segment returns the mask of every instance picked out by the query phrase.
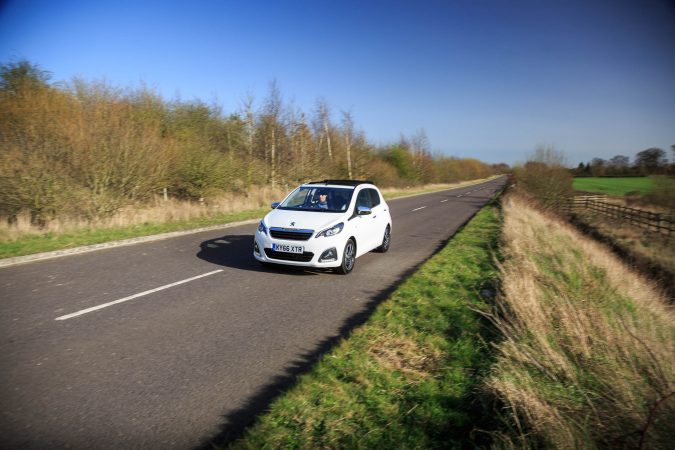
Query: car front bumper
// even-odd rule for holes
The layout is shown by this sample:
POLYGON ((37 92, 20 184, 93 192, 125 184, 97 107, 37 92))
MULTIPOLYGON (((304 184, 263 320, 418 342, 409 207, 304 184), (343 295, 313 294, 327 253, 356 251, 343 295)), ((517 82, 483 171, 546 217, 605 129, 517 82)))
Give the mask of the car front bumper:
POLYGON ((313 236, 307 241, 275 239, 260 231, 256 231, 254 242, 253 256, 259 261, 263 262, 296 266, 323 268, 337 267, 341 265, 342 259, 342 255, 346 242, 347 237, 341 235, 343 233, 330 237, 321 237, 317 238, 313 236), (273 250, 273 244, 283 245, 300 246, 304 247, 304 253, 300 254, 296 253, 277 252, 273 250), (327 254, 332 248, 332 258, 326 259, 327 254), (321 259, 323 255, 324 260, 321 259))

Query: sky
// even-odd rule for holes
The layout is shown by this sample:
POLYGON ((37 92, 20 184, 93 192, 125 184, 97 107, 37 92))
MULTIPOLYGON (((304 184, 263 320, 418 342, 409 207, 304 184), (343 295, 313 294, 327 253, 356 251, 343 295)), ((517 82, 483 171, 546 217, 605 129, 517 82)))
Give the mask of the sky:
POLYGON ((667 0, 424 0, 204 1, 138 1, 0 0, 0 64, 25 59, 52 73, 52 81, 71 81, 73 76, 123 87, 148 86, 168 100, 215 102, 228 114, 240 111, 246 98, 252 95, 259 107, 275 80, 286 102, 311 114, 319 97, 331 105, 334 122, 339 122, 341 110, 351 112, 357 126, 375 145, 386 145, 424 130, 432 153, 512 164, 522 162, 539 146, 551 146, 564 153, 570 165, 618 155, 633 157, 637 152, 652 147, 662 148, 673 159, 671 145, 675 145, 675 2, 667 0))

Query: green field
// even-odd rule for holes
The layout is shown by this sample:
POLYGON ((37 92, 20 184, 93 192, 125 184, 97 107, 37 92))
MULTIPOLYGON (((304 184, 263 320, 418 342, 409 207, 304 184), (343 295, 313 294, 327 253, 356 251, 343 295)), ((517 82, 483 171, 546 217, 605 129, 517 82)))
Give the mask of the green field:
POLYGON ((574 178, 573 185, 574 190, 600 193, 617 196, 623 196, 630 192, 638 192, 643 195, 650 193, 654 187, 654 179, 649 177, 584 177, 582 178, 574 178))

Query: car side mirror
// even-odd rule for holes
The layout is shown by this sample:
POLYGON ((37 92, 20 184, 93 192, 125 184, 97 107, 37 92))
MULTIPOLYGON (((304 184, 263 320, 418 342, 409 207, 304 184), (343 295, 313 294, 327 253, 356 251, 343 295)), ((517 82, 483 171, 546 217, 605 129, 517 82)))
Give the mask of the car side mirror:
POLYGON ((273 209, 276 209, 280 204, 280 202, 274 202, 271 204, 271 208, 273 209))
POLYGON ((372 212, 371 208, 364 206, 358 206, 357 209, 357 215, 361 216, 362 215, 370 215, 372 212))

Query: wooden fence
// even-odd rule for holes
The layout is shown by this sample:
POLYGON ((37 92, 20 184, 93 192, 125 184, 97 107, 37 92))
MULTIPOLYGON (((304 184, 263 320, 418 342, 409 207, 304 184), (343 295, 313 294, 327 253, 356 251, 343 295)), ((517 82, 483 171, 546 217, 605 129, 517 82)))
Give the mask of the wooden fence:
POLYGON ((573 212, 581 210, 588 211, 621 221, 648 230, 664 234, 669 238, 675 235, 675 222, 673 216, 669 214, 657 213, 645 210, 623 206, 607 202, 605 196, 575 196, 563 205, 563 209, 568 212, 573 212))

